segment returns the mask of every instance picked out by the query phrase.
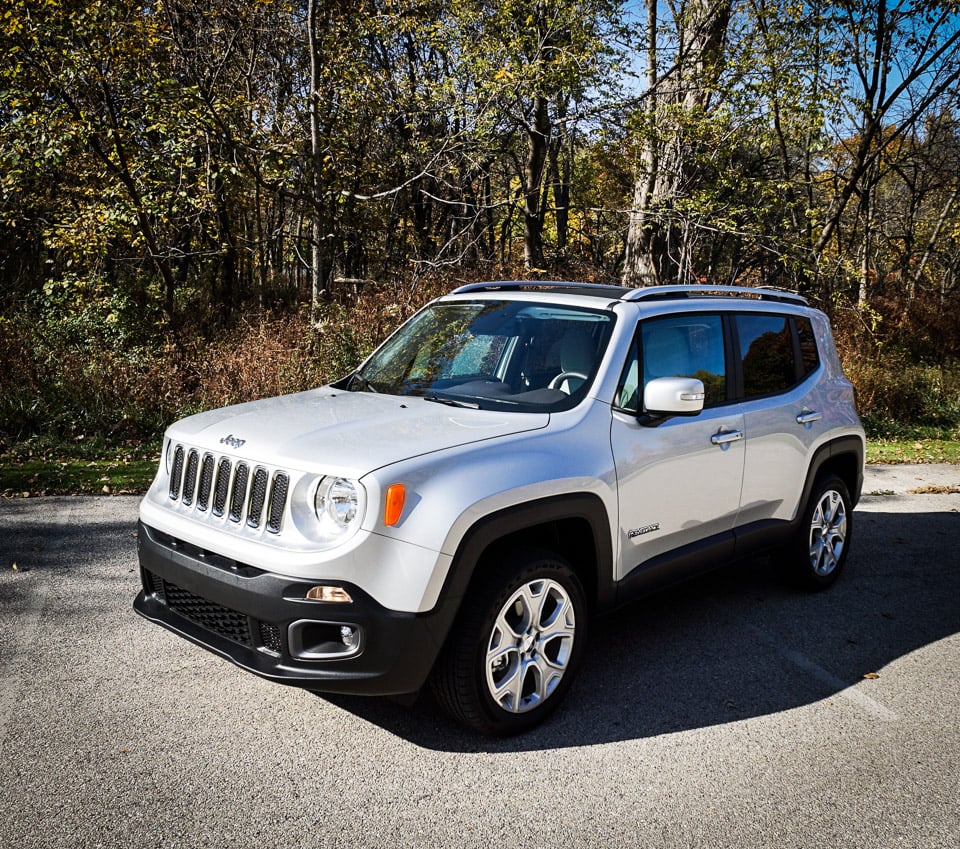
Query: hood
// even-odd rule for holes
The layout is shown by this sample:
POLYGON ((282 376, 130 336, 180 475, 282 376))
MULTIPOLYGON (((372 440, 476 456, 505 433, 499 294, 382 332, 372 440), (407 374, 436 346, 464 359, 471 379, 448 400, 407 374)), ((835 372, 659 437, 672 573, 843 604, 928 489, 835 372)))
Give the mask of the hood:
POLYGON ((488 439, 544 428, 550 420, 547 413, 501 412, 454 408, 412 396, 402 397, 324 388, 246 403, 194 415, 171 425, 166 434, 171 440, 252 463, 262 463, 287 469, 358 478, 376 469, 411 457, 488 439))

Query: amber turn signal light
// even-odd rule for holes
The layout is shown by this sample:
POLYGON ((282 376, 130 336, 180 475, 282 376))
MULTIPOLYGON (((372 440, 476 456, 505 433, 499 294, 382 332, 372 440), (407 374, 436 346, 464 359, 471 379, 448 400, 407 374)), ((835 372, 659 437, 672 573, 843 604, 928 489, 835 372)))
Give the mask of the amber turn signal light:
POLYGON ((393 484, 388 487, 386 495, 384 514, 384 522, 386 526, 393 526, 397 524, 399 520, 403 510, 405 499, 405 486, 402 484, 393 484))

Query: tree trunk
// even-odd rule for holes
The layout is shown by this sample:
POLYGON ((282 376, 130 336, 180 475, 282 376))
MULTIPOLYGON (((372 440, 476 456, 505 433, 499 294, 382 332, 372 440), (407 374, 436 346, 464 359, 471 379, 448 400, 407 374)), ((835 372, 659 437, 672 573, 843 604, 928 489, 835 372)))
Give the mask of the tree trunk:
POLYGON ((910 281, 908 289, 908 298, 911 302, 915 298, 916 288, 921 281, 927 264, 939 241, 941 232, 960 191, 960 185, 956 185, 948 197, 941 211, 922 257, 910 281))
MULTIPOLYGON (((565 258, 569 237, 569 228, 571 164, 573 160, 573 142, 572 133, 565 129, 555 135, 549 146, 549 170, 551 187, 554 201, 557 237, 557 259, 561 261, 565 258)), ((560 98, 556 108, 558 123, 567 117, 568 111, 565 98, 560 98)))
POLYGON ((321 301, 327 298, 328 294, 324 285, 324 273, 322 257, 323 231, 321 219, 321 182, 322 154, 320 136, 319 93, 319 63, 317 37, 317 11, 321 0, 308 0, 308 17, 307 22, 310 57, 309 119, 311 136, 312 192, 312 203, 310 229, 311 259, 311 327, 315 328, 319 319, 321 301))
POLYGON ((540 270, 544 268, 543 237, 543 218, 541 204, 541 188, 548 151, 549 139, 551 128, 548 110, 548 103, 546 97, 536 96, 532 123, 527 126, 528 145, 524 171, 524 259, 525 269, 529 272, 540 270))
POLYGON ((647 0, 647 94, 645 102, 645 113, 644 130, 646 138, 641 150, 640 161, 629 222, 623 273, 624 285, 655 285, 659 280, 652 247, 654 235, 647 219, 657 182, 657 146, 655 138, 658 75, 657 62, 657 0, 647 0))
POLYGON ((683 125, 684 117, 701 115, 708 111, 711 93, 719 79, 731 9, 731 0, 691 0, 682 18, 677 20, 677 49, 671 72, 658 80, 656 0, 647 0, 647 120, 629 224, 622 280, 628 286, 657 284, 673 280, 688 282, 693 233, 679 221, 675 212, 675 199, 691 191, 691 144, 683 125))

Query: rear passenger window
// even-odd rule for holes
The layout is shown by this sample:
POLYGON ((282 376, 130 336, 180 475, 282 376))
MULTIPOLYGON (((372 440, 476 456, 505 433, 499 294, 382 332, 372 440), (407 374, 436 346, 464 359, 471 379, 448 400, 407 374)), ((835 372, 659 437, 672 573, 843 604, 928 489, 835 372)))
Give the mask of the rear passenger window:
POLYGON ((790 321, 784 316, 749 314, 736 316, 744 385, 744 394, 747 398, 774 394, 788 390, 797 383, 797 372, 790 321))

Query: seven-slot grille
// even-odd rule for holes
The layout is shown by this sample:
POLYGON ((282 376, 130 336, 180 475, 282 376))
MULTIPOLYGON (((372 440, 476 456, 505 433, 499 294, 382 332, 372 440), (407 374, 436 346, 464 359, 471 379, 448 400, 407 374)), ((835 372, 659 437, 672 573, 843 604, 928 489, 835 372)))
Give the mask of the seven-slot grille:
POLYGON ((235 523, 245 522, 251 529, 265 527, 269 533, 280 533, 284 509, 289 489, 289 475, 282 471, 272 471, 262 466, 251 467, 243 461, 234 462, 230 457, 222 456, 218 459, 213 454, 177 444, 173 449, 169 490, 169 499, 219 518, 226 514, 229 520, 235 523))

